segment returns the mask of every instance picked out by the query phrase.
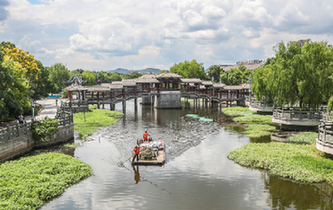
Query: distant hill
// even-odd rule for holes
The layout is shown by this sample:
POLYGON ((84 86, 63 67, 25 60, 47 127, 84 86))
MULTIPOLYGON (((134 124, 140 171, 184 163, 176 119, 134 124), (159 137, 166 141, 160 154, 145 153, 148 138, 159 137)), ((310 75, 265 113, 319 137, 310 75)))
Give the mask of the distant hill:
POLYGON ((156 74, 160 72, 161 71, 160 69, 152 68, 148 68, 140 70, 131 70, 120 68, 118 68, 114 70, 109 70, 105 72, 109 72, 113 73, 116 72, 120 73, 125 74, 128 72, 132 72, 131 73, 135 71, 139 72, 140 73, 150 73, 148 72, 156 73, 156 74))

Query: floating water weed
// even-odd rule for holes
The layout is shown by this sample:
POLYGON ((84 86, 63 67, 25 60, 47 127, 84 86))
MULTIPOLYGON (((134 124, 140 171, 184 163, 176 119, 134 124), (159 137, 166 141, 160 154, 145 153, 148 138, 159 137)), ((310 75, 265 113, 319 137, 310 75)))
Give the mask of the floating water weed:
POLYGON ((290 144, 272 142, 270 143, 251 143, 232 151, 228 154, 228 158, 233 160, 239 164, 248 167, 268 169, 274 174, 300 181, 315 183, 327 181, 329 184, 333 185, 333 161, 329 159, 319 156, 315 146, 315 144, 308 145, 290 144))
POLYGON ((246 124, 251 123, 256 123, 267 124, 272 123, 272 118, 271 116, 263 115, 253 115, 249 116, 244 116, 240 117, 236 117, 232 120, 235 122, 246 124))
POLYGON ((245 130, 245 134, 249 137, 257 138, 265 136, 269 136, 271 131, 275 131, 277 129, 273 126, 272 126, 265 124, 248 124, 245 130))
POLYGON ((37 209, 47 201, 62 194, 66 188, 76 183, 92 174, 92 170, 88 164, 81 162, 81 161, 70 156, 58 153, 50 153, 22 158, 20 160, 4 162, 5 163, 0 164, 0 209, 37 209))
POLYGON ((316 141, 317 136, 318 138, 318 133, 312 132, 304 132, 294 136, 288 137, 288 141, 293 142, 298 142, 315 143, 316 141))
POLYGON ((90 104, 89 109, 91 110, 90 112, 82 113, 83 112, 73 114, 74 124, 74 130, 79 132, 81 134, 82 138, 83 139, 84 139, 88 136, 93 134, 94 132, 95 131, 101 127, 103 127, 117 123, 118 119, 115 119, 123 116, 123 113, 101 109, 97 109, 96 106, 91 106, 90 104), (86 118, 86 120, 83 119, 86 118))
POLYGON ((229 116, 248 116, 254 114, 252 113, 256 113, 256 111, 252 111, 247 107, 226 107, 228 108, 224 108, 223 107, 222 112, 225 114, 229 116))

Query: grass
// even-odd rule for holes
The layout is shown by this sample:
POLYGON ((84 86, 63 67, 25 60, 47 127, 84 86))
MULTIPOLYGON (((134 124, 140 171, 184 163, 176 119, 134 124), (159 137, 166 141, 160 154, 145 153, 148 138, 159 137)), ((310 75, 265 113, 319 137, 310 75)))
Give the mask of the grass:
POLYGON ((264 136, 268 136, 271 135, 271 131, 276 131, 276 128, 273 126, 272 126, 265 124, 250 124, 246 127, 245 132, 245 133, 248 137, 255 138, 259 138, 264 136))
POLYGON ((83 113, 83 112, 78 113, 74 113, 73 117, 74 121, 74 130, 79 132, 80 134, 82 139, 84 139, 91 135, 98 129, 101 127, 103 127, 117 123, 118 120, 115 118, 119 118, 123 116, 123 113, 101 109, 97 109, 97 107, 92 105, 89 105, 90 112, 83 113), (84 119, 84 115, 85 115, 86 121, 85 123, 84 119))
POLYGON ((329 159, 324 158, 324 153, 316 150, 315 144, 307 145, 291 144, 271 142, 272 143, 251 143, 232 151, 228 154, 228 158, 243 166, 270 170, 272 174, 279 175, 283 177, 305 182, 314 183, 324 182, 326 181, 331 185, 333 185, 333 161, 329 159))
POLYGON ((246 124, 253 123, 268 124, 272 123, 272 118, 271 116, 263 115, 251 115, 249 116, 245 116, 237 117, 233 118, 233 121, 239 123, 246 124))
POLYGON ((68 143, 66 144, 65 144, 59 147, 62 149, 73 148, 75 148, 79 146, 79 145, 75 143, 68 143))
POLYGON ((252 111, 247 107, 226 107, 228 108, 224 108, 223 107, 222 112, 225 114, 229 116, 248 116, 253 114, 257 112, 256 111, 252 111))
POLYGON ((39 155, 21 158, 20 160, 10 161, 0 164, 0 209, 37 209, 49 200, 62 194, 66 188, 76 183, 92 174, 92 170, 88 164, 81 162, 81 161, 70 156, 58 153, 48 153, 39 155))
POLYGON ((288 137, 288 141, 291 142, 297 142, 314 143, 316 142, 316 138, 318 137, 318 133, 312 132, 304 132, 300 134, 294 136, 288 137))

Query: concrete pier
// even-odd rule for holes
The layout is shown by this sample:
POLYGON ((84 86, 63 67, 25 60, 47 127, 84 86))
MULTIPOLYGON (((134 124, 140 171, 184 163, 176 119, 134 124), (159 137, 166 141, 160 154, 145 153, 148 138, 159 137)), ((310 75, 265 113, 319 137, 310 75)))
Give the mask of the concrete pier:
POLYGON ((155 100, 154 107, 161 109, 181 109, 182 107, 181 99, 181 95, 180 91, 161 91, 160 94, 155 96, 155 100))

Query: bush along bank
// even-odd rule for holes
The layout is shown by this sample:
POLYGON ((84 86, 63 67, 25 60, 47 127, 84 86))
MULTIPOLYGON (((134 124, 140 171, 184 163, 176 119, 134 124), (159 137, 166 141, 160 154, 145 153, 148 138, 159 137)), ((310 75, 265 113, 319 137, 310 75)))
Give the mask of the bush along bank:
POLYGON ((0 164, 0 209, 37 209, 45 203, 63 193, 65 189, 87 177, 91 176, 92 170, 89 165, 79 160, 67 155, 58 153, 48 153, 39 155, 21 158, 20 160, 10 161, 0 164))
POLYGON ((276 130, 275 126, 271 126, 272 122, 272 117, 270 116, 264 115, 260 115, 254 114, 257 112, 249 110, 249 108, 245 107, 230 107, 222 109, 222 112, 229 116, 234 116, 233 121, 236 123, 246 124, 245 132, 243 133, 249 137, 257 138, 271 135, 271 132, 276 131, 276 130))
POLYGON ((95 131, 101 127, 103 127, 117 123, 119 121, 115 118, 119 118, 123 116, 123 113, 101 109, 97 109, 97 107, 92 105, 89 105, 89 112, 85 112, 85 113, 82 112, 73 114, 74 126, 74 130, 80 133, 82 139, 84 139, 93 134, 94 132, 95 131))

